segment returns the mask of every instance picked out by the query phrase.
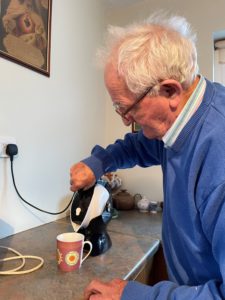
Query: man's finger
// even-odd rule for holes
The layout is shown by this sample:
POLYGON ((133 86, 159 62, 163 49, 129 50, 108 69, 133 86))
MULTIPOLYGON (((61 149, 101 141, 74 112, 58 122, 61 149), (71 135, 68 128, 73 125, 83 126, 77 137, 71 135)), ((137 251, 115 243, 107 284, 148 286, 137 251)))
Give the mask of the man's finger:
MULTIPOLYGON (((105 288, 107 284, 103 283, 97 279, 95 279, 90 282, 90 283, 86 288, 84 292, 84 299, 87 300, 92 299, 89 297, 93 295, 100 296, 101 294, 101 290, 105 288)), ((102 298, 98 298, 96 299, 101 299, 102 298)), ((93 298, 95 299, 97 298, 93 298)))

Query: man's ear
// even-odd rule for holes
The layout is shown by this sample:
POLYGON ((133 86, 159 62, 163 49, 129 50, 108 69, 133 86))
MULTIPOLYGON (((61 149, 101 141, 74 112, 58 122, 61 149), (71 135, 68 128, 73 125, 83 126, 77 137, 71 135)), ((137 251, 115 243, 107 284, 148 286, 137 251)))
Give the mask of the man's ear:
POLYGON ((160 83, 160 95, 165 97, 168 98, 173 98, 180 95, 182 93, 183 89, 181 85, 178 81, 171 79, 167 79, 169 80, 165 80, 160 83))
POLYGON ((160 96, 166 97, 168 99, 171 109, 173 110, 177 108, 181 100, 181 96, 183 89, 180 83, 175 80, 171 79, 172 80, 168 79, 169 80, 164 80, 160 85, 160 96))

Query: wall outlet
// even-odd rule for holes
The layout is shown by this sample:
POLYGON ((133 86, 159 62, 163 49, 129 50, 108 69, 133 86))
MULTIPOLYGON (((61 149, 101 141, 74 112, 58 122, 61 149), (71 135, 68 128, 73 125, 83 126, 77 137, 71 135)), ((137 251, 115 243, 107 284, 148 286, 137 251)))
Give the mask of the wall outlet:
POLYGON ((6 136, 0 136, 0 158, 5 158, 9 157, 6 153, 6 148, 8 144, 16 144, 16 139, 14 137, 6 136))

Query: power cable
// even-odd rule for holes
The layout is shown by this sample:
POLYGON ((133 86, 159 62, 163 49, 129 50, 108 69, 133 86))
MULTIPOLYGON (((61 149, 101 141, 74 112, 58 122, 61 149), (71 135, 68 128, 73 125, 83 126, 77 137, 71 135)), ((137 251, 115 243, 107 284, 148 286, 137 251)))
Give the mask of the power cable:
POLYGON ((14 154, 15 156, 18 152, 18 149, 16 145, 14 144, 8 144, 6 148, 6 154, 9 155, 11 164, 11 172, 13 184, 17 194, 22 201, 33 208, 47 214, 54 215, 58 215, 64 213, 68 209, 72 202, 76 194, 75 192, 68 204, 62 211, 56 212, 50 212, 42 209, 30 203, 23 198, 19 192, 16 185, 15 180, 13 168, 13 162, 14 154))

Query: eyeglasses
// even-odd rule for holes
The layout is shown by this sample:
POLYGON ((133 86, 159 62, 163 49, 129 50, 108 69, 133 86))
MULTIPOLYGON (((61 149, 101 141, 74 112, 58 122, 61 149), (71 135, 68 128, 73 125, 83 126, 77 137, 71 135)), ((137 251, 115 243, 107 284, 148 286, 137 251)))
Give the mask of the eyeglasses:
POLYGON ((121 107, 120 104, 118 104, 114 103, 113 105, 115 109, 115 110, 120 116, 128 121, 130 120, 126 117, 126 116, 136 105, 142 101, 153 88, 154 87, 150 87, 148 88, 147 88, 143 94, 139 96, 135 102, 126 109, 124 110, 126 111, 121 111, 121 107))

